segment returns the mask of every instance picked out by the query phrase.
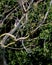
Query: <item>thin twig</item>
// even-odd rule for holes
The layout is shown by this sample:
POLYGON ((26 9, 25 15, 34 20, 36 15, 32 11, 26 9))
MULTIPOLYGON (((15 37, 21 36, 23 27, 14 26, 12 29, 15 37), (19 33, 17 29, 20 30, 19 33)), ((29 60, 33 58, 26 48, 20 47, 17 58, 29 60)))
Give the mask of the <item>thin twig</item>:
POLYGON ((34 30, 30 33, 33 33, 37 31, 42 25, 44 22, 45 24, 45 21, 49 13, 50 8, 52 3, 52 0, 50 1, 50 5, 47 11, 43 20, 42 22, 41 20, 41 24, 38 24, 40 25, 36 27, 35 30, 34 30))
POLYGON ((16 9, 14 8, 18 5, 16 4, 17 5, 13 6, 14 7, 9 10, 5 12, 3 12, 3 15, 7 13, 9 13, 14 9, 16 9))
MULTIPOLYGON (((25 48, 19 48, 7 47, 7 48, 15 50, 23 50, 25 48)), ((33 48, 37 45, 29 45, 25 47, 27 48, 32 47, 33 48)))
POLYGON ((7 16, 3 19, 2 24, 3 26, 4 21, 15 11, 17 7, 15 7, 16 8, 11 11, 11 13, 10 11, 8 15, 5 15, 7 16))

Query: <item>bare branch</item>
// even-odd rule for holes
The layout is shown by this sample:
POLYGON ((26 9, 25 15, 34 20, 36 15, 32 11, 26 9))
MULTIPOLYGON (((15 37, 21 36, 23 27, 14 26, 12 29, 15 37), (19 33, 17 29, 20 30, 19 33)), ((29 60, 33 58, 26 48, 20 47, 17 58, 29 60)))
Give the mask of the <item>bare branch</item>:
MULTIPOLYGON (((8 33, 13 34, 14 34, 14 33, 17 29, 18 28, 19 28, 20 23, 24 17, 25 15, 24 13, 23 15, 19 21, 19 22, 16 27, 15 27, 8 33)), ((5 44, 7 39, 8 39, 9 36, 5 36, 1 41, 0 43, 5 44)))
MULTIPOLYGON (((24 40, 28 38, 29 36, 25 37, 23 37, 16 39, 15 38, 15 42, 8 43, 10 44, 5 45, 2 43, 0 43, 1 47, 5 48, 11 45, 15 44, 16 41, 22 40, 24 40)), ((13 37, 13 35, 9 34, 9 35, 13 37)))
POLYGON ((15 36, 9 33, 5 33, 1 35, 0 38, 6 35, 12 37, 15 41, 16 37, 15 36))

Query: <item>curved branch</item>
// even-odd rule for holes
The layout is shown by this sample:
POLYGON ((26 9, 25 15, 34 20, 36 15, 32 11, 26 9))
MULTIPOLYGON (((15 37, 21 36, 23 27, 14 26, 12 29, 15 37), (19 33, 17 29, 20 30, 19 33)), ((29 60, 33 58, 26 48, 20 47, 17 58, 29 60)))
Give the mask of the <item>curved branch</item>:
POLYGON ((12 37, 14 39, 15 39, 17 38, 13 35, 9 33, 5 33, 1 35, 0 38, 6 35, 12 37))
MULTIPOLYGON (((4 47, 5 48, 11 45, 15 44, 16 41, 23 40, 27 39, 29 36, 29 34, 27 37, 23 37, 16 39, 13 35, 9 34, 6 34, 12 37, 13 39, 14 37, 14 42, 8 43, 10 44, 5 45, 1 43, 0 42, 1 47, 4 47)), ((5 35, 4 33, 3 35, 5 35)))

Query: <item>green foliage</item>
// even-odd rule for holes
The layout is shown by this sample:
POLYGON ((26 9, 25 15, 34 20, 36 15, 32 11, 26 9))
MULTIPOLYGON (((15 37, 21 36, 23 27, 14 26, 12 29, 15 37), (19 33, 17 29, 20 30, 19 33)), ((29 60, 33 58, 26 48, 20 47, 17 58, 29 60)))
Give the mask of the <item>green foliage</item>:
MULTIPOLYGON (((18 43, 17 48, 19 48, 20 50, 15 50, 11 49, 13 50, 7 48, 5 49, 6 51, 5 55, 8 65, 52 65, 52 8, 51 6, 50 11, 48 17, 46 20, 46 22, 40 27, 38 31, 33 34, 32 36, 30 35, 28 40, 25 40, 24 43, 27 48, 28 51, 29 49, 29 53, 28 53, 23 49, 20 49, 22 46, 20 44, 19 46, 20 42, 15 42, 18 43), (35 39, 36 38, 38 39, 35 39)), ((28 17, 29 15, 28 19, 29 17, 27 24, 24 24, 26 25, 19 30, 18 28, 17 30, 18 34, 17 32, 18 37, 20 37, 22 33, 24 37, 25 36, 28 34, 30 34, 31 31, 35 29, 38 25, 39 21, 42 21, 45 14, 48 8, 49 4, 49 1, 51 0, 46 0, 42 2, 40 2, 37 6, 37 7, 33 5, 32 6, 30 10, 29 9, 29 13, 28 17)), ((21 7, 18 8, 17 9, 18 12, 13 12, 7 19, 7 21, 6 19, 2 28, 1 27, 0 35, 3 33, 8 32, 14 27, 13 22, 14 24, 14 17, 18 17, 20 20, 22 12, 20 8, 21 7)), ((16 1, 17 3, 17 0, 0 0, 0 19, 3 19, 5 16, 3 12, 9 11, 9 9, 10 9, 14 6, 15 6, 16 3, 17 5, 16 1)), ((0 54, 2 54, 2 52, 0 49, 0 54)), ((12 47, 15 47, 16 48, 14 44, 12 47)), ((23 24, 22 21, 21 24, 23 24)), ((17 6, 18 7, 18 4, 17 6)))

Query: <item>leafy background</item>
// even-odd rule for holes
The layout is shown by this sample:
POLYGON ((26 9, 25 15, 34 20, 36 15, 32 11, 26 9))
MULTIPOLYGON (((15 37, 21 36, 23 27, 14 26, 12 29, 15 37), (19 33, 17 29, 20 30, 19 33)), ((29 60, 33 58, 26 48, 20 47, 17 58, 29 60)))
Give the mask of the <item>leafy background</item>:
MULTIPOLYGON (((16 47, 19 48, 19 49, 14 50, 16 49, 11 49, 7 48, 4 50, 6 50, 5 54, 6 60, 8 64, 9 65, 52 65, 52 8, 51 6, 49 14, 45 22, 36 32, 37 33, 35 33, 31 35, 30 35, 29 39, 24 41, 24 43, 28 50, 28 51, 27 53, 24 49, 20 49, 22 47, 21 42, 20 41, 16 42, 16 47)), ((20 38, 22 33, 24 37, 25 35, 30 33, 30 31, 36 28, 40 20, 41 21, 42 20, 49 6, 49 4, 50 0, 45 0, 39 3, 39 4, 35 6, 35 3, 32 5, 30 10, 29 11, 28 17, 28 21, 27 25, 26 23, 24 27, 18 30, 17 28, 17 30, 18 34, 17 34, 20 38)), ((8 14, 6 13, 5 15, 5 12, 10 10, 12 8, 17 4, 17 8, 18 7, 16 11, 13 12, 5 21, 3 26, 1 27, 0 28, 0 35, 4 33, 8 32, 14 27, 15 17, 18 17, 20 20, 22 13, 22 12, 18 6, 18 5, 17 0, 0 0, 0 20, 4 18, 6 18, 4 17, 8 14)), ((12 47, 15 47, 15 45, 12 45, 12 47)), ((0 55, 2 53, 1 51, 0 55)), ((10 40, 9 43, 11 40, 10 38, 10 40)))

